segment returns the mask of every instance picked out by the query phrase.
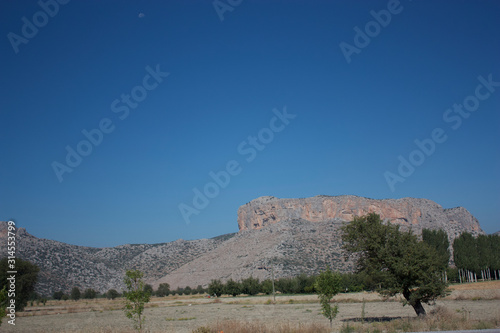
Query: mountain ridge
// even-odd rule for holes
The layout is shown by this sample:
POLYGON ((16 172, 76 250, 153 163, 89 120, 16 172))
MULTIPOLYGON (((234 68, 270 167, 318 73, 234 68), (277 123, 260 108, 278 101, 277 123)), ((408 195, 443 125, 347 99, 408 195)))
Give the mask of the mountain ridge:
MULTIPOLYGON (((272 266, 276 278, 296 275, 300 273, 314 274, 328 266, 341 271, 353 270, 353 262, 343 260, 339 228, 353 217, 376 211, 389 222, 398 224, 404 229, 410 228, 418 234, 424 227, 445 229, 451 241, 462 232, 466 231, 477 235, 483 233, 476 218, 463 207, 445 208, 430 200, 410 198, 376 200, 352 195, 338 196, 319 195, 311 198, 293 199, 281 199, 269 196, 257 198, 238 208, 238 223, 241 231, 209 238, 190 240, 179 239, 171 242, 150 244, 126 244, 113 247, 92 247, 73 245, 53 240, 34 237, 23 228, 17 228, 18 257, 29 260, 41 267, 37 292, 47 295, 60 290, 67 292, 75 285, 81 289, 92 288, 102 293, 112 288, 119 290, 123 288, 123 276, 126 269, 138 269, 144 272, 146 282, 155 285, 168 281, 172 288, 189 286, 206 285, 213 279, 240 279, 252 276, 262 279, 270 277, 272 266)), ((0 222, 0 237, 2 253, 6 253, 7 222, 0 222)))

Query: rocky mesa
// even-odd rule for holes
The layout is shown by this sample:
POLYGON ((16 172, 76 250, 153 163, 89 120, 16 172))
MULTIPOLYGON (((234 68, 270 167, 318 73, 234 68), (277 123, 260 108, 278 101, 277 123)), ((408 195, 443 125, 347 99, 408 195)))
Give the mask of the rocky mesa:
POLYGON ((337 219, 348 221, 352 220, 354 216, 361 216, 371 213, 377 213, 384 219, 393 223, 401 225, 403 229, 410 228, 416 233, 420 233, 423 228, 434 229, 444 229, 452 240, 465 230, 475 235, 484 233, 480 227, 478 220, 463 207, 447 209, 428 199, 409 198, 376 200, 352 195, 332 196, 320 196, 298 199, 281 199, 270 196, 260 197, 240 207, 238 211, 238 225, 240 230, 260 229, 268 225, 294 219, 301 219, 312 222, 329 221, 337 219))
POLYGON ((273 266, 276 278, 297 275, 301 273, 316 274, 328 266, 339 271, 349 271, 354 268, 353 263, 344 259, 340 229, 342 225, 355 217, 374 212, 389 222, 399 224, 402 229, 411 229, 415 234, 420 234, 423 228, 445 230, 448 234, 450 243, 464 231, 475 235, 484 233, 480 227, 478 220, 463 207, 446 209, 431 200, 410 198, 378 200, 349 195, 343 196, 319 196, 301 199, 282 199, 268 196, 258 198, 240 207, 238 213, 239 234, 209 252, 186 264, 155 282, 155 285, 166 282, 175 287, 206 285, 213 279, 225 280, 230 279, 238 280, 252 275, 261 279, 271 277, 269 267, 273 266))

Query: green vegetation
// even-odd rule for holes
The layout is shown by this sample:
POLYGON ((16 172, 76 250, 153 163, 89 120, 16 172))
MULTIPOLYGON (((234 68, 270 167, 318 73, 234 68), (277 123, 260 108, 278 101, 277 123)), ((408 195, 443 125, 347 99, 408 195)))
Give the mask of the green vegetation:
POLYGON ((64 294, 64 292, 62 291, 56 291, 58 292, 54 292, 52 298, 55 300, 61 300, 64 294))
POLYGON ((340 274, 332 272, 329 268, 323 272, 316 278, 315 287, 317 291, 320 302, 322 309, 322 313, 330 322, 330 327, 332 327, 332 323, 338 312, 338 305, 336 304, 332 307, 330 304, 332 298, 341 291, 341 278, 340 274))
POLYGON ((254 277, 250 277, 241 281, 241 292, 244 294, 251 295, 255 295, 259 293, 260 291, 260 284, 259 279, 253 278, 254 277))
POLYGON ((120 295, 117 290, 113 289, 110 289, 106 294, 106 298, 109 299, 113 300, 118 297, 120 296, 120 295))
POLYGON ((156 296, 161 297, 168 296, 170 292, 170 285, 167 283, 161 283, 158 288, 156 292, 156 296))
POLYGON ((500 279, 500 235, 479 235, 476 239, 470 233, 463 233, 453 241, 454 261, 458 269, 466 271, 468 273, 464 278, 470 282, 469 273, 478 275, 485 279, 500 279))
MULTIPOLYGON (((22 311, 30 299, 31 294, 33 293, 38 276, 39 268, 30 262, 16 257, 15 262, 15 271, 18 271, 15 275, 15 284, 16 288, 15 293, 15 308, 16 312, 22 311)), ((10 266, 7 258, 0 259, 0 290, 3 290, 5 286, 8 292, 9 289, 9 274, 6 272, 13 270, 10 266)))
POLYGON ((234 297, 240 294, 241 294, 241 287, 240 283, 233 281, 235 280, 229 279, 225 284, 223 290, 224 290, 224 294, 232 295, 234 297))
POLYGON ((84 291, 83 296, 84 299, 92 299, 96 298, 97 294, 97 292, 93 289, 89 288, 84 291))
POLYGON ((78 287, 73 287, 70 296, 70 298, 75 301, 79 300, 81 297, 81 293, 78 287))
POLYGON ((144 274, 140 271, 136 270, 127 270, 124 280, 126 291, 124 294, 126 298, 126 301, 124 309, 126 317, 134 321, 134 327, 138 332, 142 332, 145 319, 143 312, 145 303, 148 303, 150 299, 150 293, 146 291, 145 285, 142 279, 144 274))
POLYGON ((450 245, 447 233, 443 230, 436 230, 422 229, 422 240, 427 244, 435 249, 437 253, 440 264, 442 270, 445 270, 448 266, 450 258, 450 253, 449 249, 450 245))
POLYGON ((412 306, 418 316, 424 316, 426 312, 421 303, 430 303, 438 298, 446 295, 446 285, 441 276, 442 265, 437 250, 417 238, 411 231, 403 232, 399 230, 399 226, 390 224, 384 224, 379 215, 373 213, 362 217, 355 217, 352 222, 342 227, 344 247, 348 254, 355 254, 357 258, 357 267, 359 271, 363 271, 374 277, 380 284, 380 293, 392 296, 401 292, 405 299, 404 305, 408 304, 412 306))
POLYGON ((224 286, 220 280, 218 279, 214 279, 216 280, 211 280, 211 281, 208 287, 208 293, 211 295, 215 295, 218 297, 220 297, 224 292, 224 286))

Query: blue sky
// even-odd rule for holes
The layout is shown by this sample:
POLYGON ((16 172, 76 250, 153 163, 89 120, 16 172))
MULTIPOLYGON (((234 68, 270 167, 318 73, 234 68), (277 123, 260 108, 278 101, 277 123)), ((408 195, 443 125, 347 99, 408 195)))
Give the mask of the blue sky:
POLYGON ((4 1, 0 2, 1 107, 0 220, 14 219, 33 235, 79 245, 108 246, 130 243, 154 243, 211 237, 237 230, 237 207, 265 194, 283 198, 351 194, 378 199, 412 197, 432 199, 446 208, 463 206, 478 218, 486 233, 498 231, 500 211, 500 112, 500 62, 500 3, 496 1, 229 1, 196 1, 41 1, 42 5, 34 1, 4 1), (211 198, 193 205, 194 189, 202 191, 212 180, 210 172, 219 173, 232 163, 233 173, 218 186, 208 185, 211 198), (67 147, 83 155, 70 166, 67 162, 67 147), (346 57, 340 43, 357 49, 346 57), (190 207, 187 220, 181 213, 180 204, 190 207), (427 153, 416 145, 415 140, 428 143, 427 153), (400 166, 400 157, 411 164, 412 171, 400 166), (94 134, 94 145, 84 136, 84 130, 94 134), (285 123, 275 115, 288 113, 285 123), (467 110, 454 109, 454 104, 467 106, 467 110))

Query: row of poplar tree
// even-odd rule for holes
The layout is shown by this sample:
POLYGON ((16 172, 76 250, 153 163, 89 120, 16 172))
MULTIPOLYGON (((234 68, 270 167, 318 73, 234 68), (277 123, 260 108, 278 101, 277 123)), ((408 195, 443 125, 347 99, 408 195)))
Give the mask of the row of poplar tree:
MULTIPOLYGON (((463 233, 453 241, 452 247, 453 249, 453 261, 456 268, 454 280, 461 282, 473 282, 479 280, 495 280, 500 279, 500 235, 479 235, 475 237, 469 233, 463 233)), ((425 242, 435 247, 440 257, 440 261, 444 269, 446 269, 450 260, 450 256, 448 236, 444 230, 432 230, 424 229, 422 233, 422 237, 425 242)))

